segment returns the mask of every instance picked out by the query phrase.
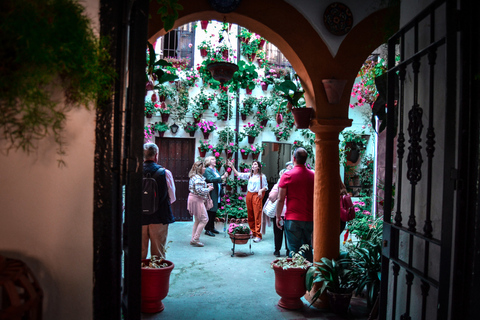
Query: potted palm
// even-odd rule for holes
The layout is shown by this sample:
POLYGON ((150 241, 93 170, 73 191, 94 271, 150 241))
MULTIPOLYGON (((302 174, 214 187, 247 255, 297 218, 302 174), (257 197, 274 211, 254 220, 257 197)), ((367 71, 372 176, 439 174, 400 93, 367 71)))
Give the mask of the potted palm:
POLYGON ((309 245, 303 245, 298 253, 293 253, 292 258, 280 258, 273 261, 271 265, 275 273, 275 289, 277 293, 281 298, 278 303, 279 306, 286 309, 298 309, 303 307, 304 305, 301 298, 306 292, 306 277, 307 271, 312 264, 300 254, 307 249, 309 245))

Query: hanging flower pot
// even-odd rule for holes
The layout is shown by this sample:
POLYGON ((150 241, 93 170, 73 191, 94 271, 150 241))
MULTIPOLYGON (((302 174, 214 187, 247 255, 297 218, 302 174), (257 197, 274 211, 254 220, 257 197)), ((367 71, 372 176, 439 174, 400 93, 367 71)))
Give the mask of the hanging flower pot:
POLYGON ((223 115, 222 119, 223 121, 227 121, 228 119, 228 114, 224 114, 226 115, 223 115))
POLYGON ((190 133, 189 131, 189 136, 192 137, 194 137, 195 133, 195 131, 191 131, 190 133))
POLYGON ((257 154, 252 154, 252 159, 254 160, 258 160, 259 154, 260 153, 255 153, 257 154))
POLYGON ((149 113, 150 114, 146 114, 146 118, 150 118, 148 119, 152 118, 153 115, 149 113))
POLYGON ((295 124, 298 129, 307 129, 309 128, 310 120, 313 110, 312 108, 293 108, 292 111, 295 120, 295 124))
POLYGON ((247 185, 241 185, 241 191, 243 192, 247 192, 247 185))
POLYGON ((204 30, 206 30, 209 23, 209 21, 207 20, 201 20, 201 28, 204 30))
POLYGON ((241 114, 241 119, 244 121, 246 121, 247 117, 247 115, 241 114))
POLYGON ((248 142, 249 144, 253 144, 255 140, 256 137, 252 136, 248 136, 248 142))
POLYGON ((263 91, 267 91, 268 89, 268 84, 267 83, 263 83, 262 82, 261 87, 263 91))
POLYGON ((207 140, 209 137, 210 133, 208 132, 203 132, 204 139, 207 140))
POLYGON ((256 56, 256 53, 251 53, 253 54, 249 54, 248 57, 249 61, 252 62, 253 62, 256 56))
POLYGON ((160 102, 164 102, 166 100, 166 96, 162 94, 162 95, 159 96, 159 100, 160 102))
POLYGON ((201 119, 201 116, 193 116, 194 123, 199 123, 201 119))
POLYGON ((276 116, 276 120, 277 124, 281 124, 283 120, 283 115, 281 113, 277 113, 276 116))
POLYGON ((246 151, 241 151, 241 155, 243 160, 249 159, 248 158, 248 153, 244 152, 246 151))
POLYGON ((201 58, 202 57, 206 57, 208 53, 207 50, 208 49, 200 49, 201 58))
POLYGON ((164 137, 165 131, 161 131, 163 132, 159 132, 159 137, 164 137))
POLYGON ((347 81, 346 80, 330 79, 323 79, 322 82, 324 86, 328 101, 331 104, 338 104, 340 101, 343 93, 344 87, 347 81))
POLYGON ((265 127, 267 125, 268 121, 268 119, 264 119, 266 120, 262 120, 260 123, 261 125, 265 127))
POLYGON ((198 147, 198 152, 199 150, 200 157, 205 157, 206 153, 206 151, 202 151, 200 147, 198 147))
POLYGON ((161 116, 162 122, 166 122, 164 123, 168 122, 169 116, 169 114, 161 114, 161 116))
POLYGON ((226 158, 229 159, 231 158, 233 154, 230 150, 226 149, 225 148, 226 158))
POLYGON ((257 59, 258 66, 261 67, 264 62, 264 60, 262 59, 257 59))
POLYGON ((251 95, 252 93, 252 89, 251 89, 247 87, 246 89, 246 93, 247 95, 251 95))
MULTIPOLYGON (((167 267, 161 268, 141 268, 141 312, 146 313, 157 313, 164 310, 164 305, 162 301, 167 295, 169 290, 169 281, 171 272, 175 266, 171 261, 163 260, 167 265, 167 267)), ((150 259, 144 259, 141 261, 148 265, 150 259)))
POLYGON ((265 42, 265 39, 261 39, 259 44, 259 48, 262 49, 265 44, 266 40, 265 42))

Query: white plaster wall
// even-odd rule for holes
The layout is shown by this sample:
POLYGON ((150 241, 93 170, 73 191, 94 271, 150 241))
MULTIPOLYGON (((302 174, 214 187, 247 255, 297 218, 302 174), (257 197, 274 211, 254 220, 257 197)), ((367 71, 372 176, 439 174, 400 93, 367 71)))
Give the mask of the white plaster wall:
MULTIPOLYGON (((0 156, 0 254, 10 258, 23 260, 32 270, 44 291, 43 319, 92 319, 93 261, 93 232, 92 228, 95 112, 83 109, 68 112, 64 135, 68 154, 64 157, 67 166, 59 169, 57 162, 56 146, 51 138, 41 142, 37 152, 29 155, 20 151, 11 151, 7 156, 3 151, 0 156)), ((87 0, 88 16, 98 20, 98 0, 87 0)), ((0 148, 4 150, 6 141, 0 141, 0 148)))

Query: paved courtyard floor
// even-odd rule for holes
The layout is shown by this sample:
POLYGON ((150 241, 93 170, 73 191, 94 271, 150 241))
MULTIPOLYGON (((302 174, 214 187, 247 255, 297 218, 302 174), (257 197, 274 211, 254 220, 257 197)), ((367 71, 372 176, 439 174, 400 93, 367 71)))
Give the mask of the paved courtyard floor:
MULTIPOLYGON (((274 249, 272 226, 268 227, 262 241, 258 243, 251 242, 251 250, 253 254, 250 254, 249 244, 236 246, 236 255, 232 257, 232 243, 228 236, 223 231, 223 224, 217 223, 215 228, 222 232, 214 237, 209 237, 202 233, 200 241, 204 243, 205 247, 194 247, 189 244, 193 222, 176 222, 169 227, 168 241, 169 241, 166 258, 175 264, 170 279, 170 288, 168 296, 163 300, 165 307, 164 311, 156 314, 142 314, 142 319, 148 320, 165 319, 317 319, 368 319, 368 313, 365 300, 359 297, 352 299, 351 307, 349 313, 346 317, 341 317, 328 311, 309 307, 309 303, 303 298, 304 308, 297 310, 287 310, 277 306, 279 298, 275 290, 274 272, 269 265, 276 258, 273 254, 274 249)), ((283 248, 281 254, 286 255, 283 248)))

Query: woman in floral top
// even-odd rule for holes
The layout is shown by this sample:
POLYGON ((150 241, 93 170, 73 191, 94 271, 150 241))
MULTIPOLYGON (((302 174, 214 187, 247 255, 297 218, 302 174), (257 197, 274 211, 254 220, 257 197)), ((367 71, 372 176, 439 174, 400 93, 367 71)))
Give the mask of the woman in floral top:
POLYGON ((248 222, 254 237, 254 242, 260 242, 262 239, 261 229, 263 202, 264 192, 269 189, 266 177, 261 171, 261 164, 257 161, 253 161, 250 172, 245 173, 241 173, 236 170, 231 162, 228 163, 236 176, 240 179, 248 180, 246 201, 248 216, 248 222))
POLYGON ((193 165, 189 173, 189 194, 187 204, 187 208, 189 212, 194 218, 194 222, 191 241, 190 242, 191 245, 199 247, 204 247, 203 243, 199 242, 199 238, 202 231, 208 221, 207 209, 209 209, 205 204, 209 197, 209 193, 213 188, 212 184, 207 184, 203 175, 205 168, 202 161, 196 161, 193 165))

